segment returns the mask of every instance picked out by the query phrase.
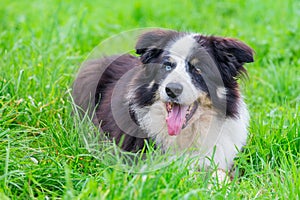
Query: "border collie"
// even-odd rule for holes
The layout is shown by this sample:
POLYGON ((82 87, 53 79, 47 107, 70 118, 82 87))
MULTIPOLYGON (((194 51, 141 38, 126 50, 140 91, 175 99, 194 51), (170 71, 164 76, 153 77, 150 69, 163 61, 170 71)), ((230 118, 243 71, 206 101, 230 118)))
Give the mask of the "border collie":
POLYGON ((151 140, 164 151, 183 152, 187 151, 199 157, 202 164, 207 167, 211 166, 212 161, 222 170, 230 170, 236 155, 246 142, 249 117, 248 111, 239 89, 238 78, 247 74, 243 64, 253 62, 253 50, 242 42, 235 39, 180 32, 170 30, 156 29, 140 34, 135 47, 137 56, 126 54, 110 56, 86 62, 75 80, 73 87, 73 95, 75 103, 87 112, 90 103, 95 110, 93 123, 102 128, 101 132, 106 133, 108 137, 115 141, 123 150, 136 152, 143 148, 146 140, 151 140))

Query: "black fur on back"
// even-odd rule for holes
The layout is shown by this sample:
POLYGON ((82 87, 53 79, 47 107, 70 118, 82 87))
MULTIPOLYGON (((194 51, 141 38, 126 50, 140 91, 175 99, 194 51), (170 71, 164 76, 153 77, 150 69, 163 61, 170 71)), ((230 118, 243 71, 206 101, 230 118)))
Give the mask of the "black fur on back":
MULTIPOLYGON (((111 106, 112 93, 117 82, 124 74, 133 68, 137 67, 141 65, 139 59, 133 56, 127 54, 116 57, 112 57, 106 58, 104 62, 108 65, 97 85, 95 103, 98 104, 96 111, 96 115, 99 121, 101 121, 101 128, 110 138, 115 140, 117 144, 121 145, 121 148, 127 151, 131 151, 135 152, 142 148, 146 139, 134 137, 130 135, 125 134, 119 127, 115 121, 112 113, 111 106)), ((124 98, 124 94, 120 94, 120 98, 124 98)), ((134 114, 131 116, 134 117, 134 114)))

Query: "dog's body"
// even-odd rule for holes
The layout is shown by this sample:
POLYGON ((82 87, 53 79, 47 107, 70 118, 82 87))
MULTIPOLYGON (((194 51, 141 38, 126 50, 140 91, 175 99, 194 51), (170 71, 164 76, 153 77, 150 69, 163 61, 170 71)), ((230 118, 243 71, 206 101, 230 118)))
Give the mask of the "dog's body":
POLYGON ((96 107, 96 115, 93 120, 96 125, 100 124, 103 131, 108 133, 109 137, 114 139, 126 151, 137 151, 143 147, 145 140, 152 140, 165 151, 190 152, 198 157, 206 167, 211 165, 211 159, 220 168, 226 170, 231 168, 235 156, 245 143, 247 138, 247 129, 249 118, 248 111, 239 91, 237 80, 238 76, 244 72, 243 63, 253 62, 253 50, 243 43, 233 39, 184 33, 166 30, 156 30, 143 34, 139 39, 136 46, 137 57, 127 54, 105 58, 89 62, 78 75, 73 88, 73 94, 76 104, 86 109, 91 95, 93 103, 96 107))

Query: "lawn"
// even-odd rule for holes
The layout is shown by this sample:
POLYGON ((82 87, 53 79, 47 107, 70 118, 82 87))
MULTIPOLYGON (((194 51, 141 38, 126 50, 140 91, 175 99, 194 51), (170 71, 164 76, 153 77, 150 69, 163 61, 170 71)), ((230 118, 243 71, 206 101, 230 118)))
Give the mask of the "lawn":
POLYGON ((93 0, 81 1, 22 0, 16 1, 2 0, 0 10, 0 199, 211 199, 300 199, 300 139, 299 135, 300 116, 300 1, 243 0, 221 1, 158 1, 97 1, 93 0), (212 177, 202 172, 189 173, 188 166, 189 162, 179 159, 158 170, 147 171, 147 165, 140 164, 134 168, 140 172, 124 170, 131 167, 114 160, 108 150, 99 160, 86 149, 79 135, 91 129, 88 120, 81 122, 75 119, 72 114, 72 101, 70 97, 71 85, 81 64, 93 49, 102 41, 110 36, 125 31, 145 27, 158 27, 238 38, 251 46, 255 51, 255 62, 247 65, 249 77, 240 83, 251 114, 250 133, 247 144, 236 160, 236 167, 241 175, 228 184, 221 186, 207 187, 212 177), (146 170, 138 170, 138 166, 146 170))

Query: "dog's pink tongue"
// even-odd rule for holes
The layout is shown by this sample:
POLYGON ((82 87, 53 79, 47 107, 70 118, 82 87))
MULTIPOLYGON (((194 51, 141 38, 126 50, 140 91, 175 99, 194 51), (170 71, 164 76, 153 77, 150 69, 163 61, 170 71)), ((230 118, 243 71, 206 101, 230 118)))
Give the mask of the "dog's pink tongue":
POLYGON ((176 104, 175 104, 172 109, 169 113, 168 117, 166 119, 167 124, 168 128, 168 132, 170 136, 178 135, 180 132, 182 128, 185 118, 186 113, 188 108, 188 106, 184 106, 176 104))

